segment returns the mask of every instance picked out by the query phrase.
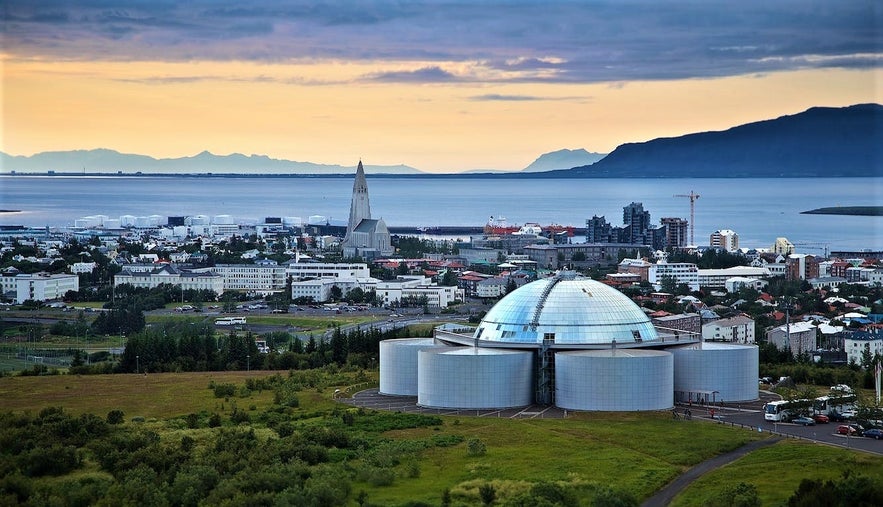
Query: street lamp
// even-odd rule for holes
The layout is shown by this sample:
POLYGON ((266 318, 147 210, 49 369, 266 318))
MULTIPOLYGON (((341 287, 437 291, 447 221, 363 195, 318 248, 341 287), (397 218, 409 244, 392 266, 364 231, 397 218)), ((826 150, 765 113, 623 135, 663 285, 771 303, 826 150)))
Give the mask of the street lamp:
POLYGON ((136 374, 139 373, 140 373, 140 355, 136 355, 136 374))
POLYGON ((250 371, 250 355, 247 355, 247 371, 250 371))

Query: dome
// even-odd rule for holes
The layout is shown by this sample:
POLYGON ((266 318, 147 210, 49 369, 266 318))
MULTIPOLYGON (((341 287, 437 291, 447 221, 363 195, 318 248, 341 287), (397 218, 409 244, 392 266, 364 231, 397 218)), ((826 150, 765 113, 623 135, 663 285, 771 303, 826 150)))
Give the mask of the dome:
POLYGON ((626 296, 617 290, 601 283, 569 272, 564 272, 554 277, 535 281, 519 288, 506 296, 490 309, 475 332, 473 338, 494 342, 529 344, 541 344, 545 338, 553 340, 554 344, 595 345, 626 344, 657 339, 657 334, 649 319, 641 309, 626 296))

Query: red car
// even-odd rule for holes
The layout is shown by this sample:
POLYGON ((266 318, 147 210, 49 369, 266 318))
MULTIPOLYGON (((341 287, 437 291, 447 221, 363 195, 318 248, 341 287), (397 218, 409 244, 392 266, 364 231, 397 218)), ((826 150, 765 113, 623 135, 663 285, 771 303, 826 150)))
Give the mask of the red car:
POLYGON ((837 428, 837 433, 843 435, 859 435, 859 431, 856 427, 848 425, 839 425, 837 428))
POLYGON ((812 419, 818 424, 825 424, 829 422, 829 417, 823 414, 817 414, 812 416, 812 419))

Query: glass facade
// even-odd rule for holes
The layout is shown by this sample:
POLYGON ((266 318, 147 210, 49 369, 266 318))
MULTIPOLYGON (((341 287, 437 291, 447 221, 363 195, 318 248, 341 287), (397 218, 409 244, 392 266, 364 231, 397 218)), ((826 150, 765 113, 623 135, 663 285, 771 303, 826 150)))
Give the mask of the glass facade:
POLYGON ((556 277, 532 282, 509 294, 489 311, 476 331, 476 337, 482 340, 510 343, 542 343, 545 337, 552 336, 554 344, 595 344, 630 343, 657 340, 657 334, 649 319, 641 309, 626 296, 615 289, 593 280, 580 277, 560 279, 556 277))

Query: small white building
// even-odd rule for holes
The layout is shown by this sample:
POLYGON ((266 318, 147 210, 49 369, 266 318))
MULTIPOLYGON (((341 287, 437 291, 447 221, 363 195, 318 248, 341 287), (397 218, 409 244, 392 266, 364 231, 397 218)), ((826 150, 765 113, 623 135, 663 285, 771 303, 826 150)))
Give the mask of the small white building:
POLYGON ((75 274, 86 273, 92 273, 97 266, 96 262, 78 262, 71 265, 71 273, 75 274))
POLYGON ((744 316, 737 316, 732 318, 722 319, 717 320, 702 326, 702 335, 703 341, 717 341, 747 344, 755 344, 755 322, 751 318, 744 316))
POLYGON ((286 284, 286 267, 278 265, 273 262, 269 263, 264 262, 253 264, 219 264, 214 267, 214 271, 223 277, 224 290, 255 291, 271 291, 284 289, 286 284))
POLYGON ((721 229, 711 234, 710 239, 710 246, 722 248, 729 252, 734 252, 739 250, 739 241, 737 232, 727 229, 721 229))
POLYGON ((813 351, 817 349, 817 326, 812 322, 795 322, 788 325, 783 325, 775 328, 767 332, 767 341, 774 344, 780 350, 790 350, 795 357, 802 353, 813 351))
POLYGON ((50 274, 41 272, 33 274, 20 274, 15 277, 16 287, 16 303, 21 304, 28 300, 41 301, 48 301, 61 299, 68 291, 79 291, 79 276, 72 274, 50 274))
POLYGON ((464 291, 456 287, 434 285, 429 278, 419 276, 400 276, 395 280, 379 281, 375 288, 378 300, 385 304, 400 304, 403 300, 420 298, 426 295, 428 307, 445 308, 451 303, 457 300, 463 301, 465 297, 464 291))
POLYGON ((854 363, 861 365, 863 355, 867 350, 873 359, 875 354, 883 355, 883 334, 878 333, 856 332, 844 339, 844 346, 847 356, 847 364, 854 363))
POLYGON ((699 270, 695 263, 669 263, 660 261, 650 266, 648 273, 648 280, 657 290, 661 290, 661 284, 663 279, 670 277, 674 279, 676 284, 687 284, 691 291, 696 291, 700 289, 699 278, 699 270))
POLYGON ((370 278, 370 271, 366 263, 292 263, 287 265, 285 274, 290 276, 295 280, 301 280, 327 278, 342 279, 365 279, 370 278))
POLYGON ((722 269, 699 269, 697 274, 699 286, 713 288, 724 288, 726 285, 726 280, 730 278, 736 277, 757 279, 769 277, 770 273, 768 269, 748 266, 734 266, 734 267, 722 269))

